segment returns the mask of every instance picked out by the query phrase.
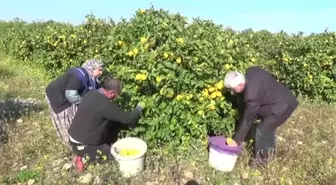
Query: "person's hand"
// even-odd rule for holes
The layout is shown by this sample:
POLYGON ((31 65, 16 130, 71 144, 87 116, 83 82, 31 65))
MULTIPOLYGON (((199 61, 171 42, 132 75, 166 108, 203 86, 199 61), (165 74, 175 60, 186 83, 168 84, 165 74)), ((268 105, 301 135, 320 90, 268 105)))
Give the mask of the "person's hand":
POLYGON ((235 142, 237 141, 232 140, 234 139, 228 138, 226 141, 227 145, 230 147, 236 147, 239 145, 235 142))
POLYGON ((147 108, 146 107, 146 104, 144 102, 140 102, 139 104, 138 102, 138 106, 139 106, 143 109, 147 108))

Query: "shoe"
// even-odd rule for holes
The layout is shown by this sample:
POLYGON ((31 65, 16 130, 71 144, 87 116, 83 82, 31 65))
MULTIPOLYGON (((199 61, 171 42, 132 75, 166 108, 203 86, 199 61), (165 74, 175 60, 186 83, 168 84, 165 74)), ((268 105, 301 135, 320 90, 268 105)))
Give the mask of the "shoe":
POLYGON ((82 157, 76 155, 73 160, 74 165, 75 167, 78 172, 83 172, 85 167, 84 163, 83 162, 82 157))

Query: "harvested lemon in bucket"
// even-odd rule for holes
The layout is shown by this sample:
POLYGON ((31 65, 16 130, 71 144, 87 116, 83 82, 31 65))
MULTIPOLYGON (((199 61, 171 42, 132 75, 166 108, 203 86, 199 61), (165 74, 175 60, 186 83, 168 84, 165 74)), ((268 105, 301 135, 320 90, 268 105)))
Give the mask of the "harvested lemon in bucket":
POLYGON ((121 149, 119 153, 121 156, 135 156, 139 154, 140 152, 140 150, 134 149, 129 149, 123 148, 125 149, 121 149))
POLYGON ((228 145, 232 144, 233 142, 234 141, 230 138, 226 138, 228 139, 226 141, 228 145))
POLYGON ((127 138, 120 139, 114 143, 111 147, 111 153, 114 157, 118 163, 119 169, 123 177, 130 177, 135 175, 143 171, 144 170, 145 156, 147 150, 147 146, 146 142, 139 138, 133 137, 125 137, 127 138))

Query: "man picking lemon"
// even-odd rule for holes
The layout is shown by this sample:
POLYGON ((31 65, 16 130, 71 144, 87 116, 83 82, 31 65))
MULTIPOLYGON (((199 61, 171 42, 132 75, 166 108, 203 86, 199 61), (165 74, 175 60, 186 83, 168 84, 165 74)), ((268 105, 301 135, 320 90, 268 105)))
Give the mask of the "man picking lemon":
POLYGON ((244 97, 245 109, 239 123, 239 127, 233 139, 227 144, 230 146, 238 146, 244 141, 256 117, 257 116, 261 118, 261 123, 258 125, 255 136, 255 141, 254 152, 256 156, 255 160, 256 164, 266 164, 269 158, 275 154, 276 145, 275 142, 275 130, 281 125, 290 117, 299 104, 296 98, 293 94, 287 87, 280 83, 267 71, 257 66, 247 68, 245 75, 238 72, 231 71, 226 74, 223 85, 236 93, 244 93, 244 97))
POLYGON ((88 164, 95 162, 112 159, 111 152, 111 144, 109 138, 115 130, 118 130, 119 123, 127 125, 131 128, 135 127, 141 117, 143 109, 145 108, 145 103, 141 102, 131 111, 125 111, 120 108, 119 105, 112 100, 118 97, 122 90, 122 84, 118 79, 110 78, 105 80, 101 88, 93 91, 89 91, 82 99, 77 112, 68 131, 70 145, 73 151, 76 155, 74 159, 75 166, 78 171, 83 171, 85 167, 82 159, 87 159, 88 164))

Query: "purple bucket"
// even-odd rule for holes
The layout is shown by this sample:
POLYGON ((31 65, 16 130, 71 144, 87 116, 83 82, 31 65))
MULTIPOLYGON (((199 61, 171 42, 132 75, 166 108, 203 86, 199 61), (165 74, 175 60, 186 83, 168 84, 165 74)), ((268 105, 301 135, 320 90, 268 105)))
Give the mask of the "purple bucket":
POLYGON ((220 153, 230 154, 230 155, 234 154, 238 154, 242 152, 242 147, 241 145, 236 147, 231 147, 226 144, 226 138, 218 136, 213 136, 215 137, 210 137, 208 138, 210 147, 215 150, 219 152, 220 153))

